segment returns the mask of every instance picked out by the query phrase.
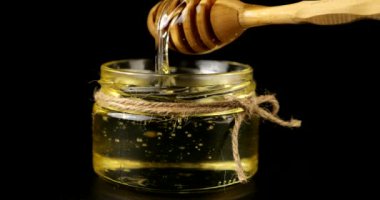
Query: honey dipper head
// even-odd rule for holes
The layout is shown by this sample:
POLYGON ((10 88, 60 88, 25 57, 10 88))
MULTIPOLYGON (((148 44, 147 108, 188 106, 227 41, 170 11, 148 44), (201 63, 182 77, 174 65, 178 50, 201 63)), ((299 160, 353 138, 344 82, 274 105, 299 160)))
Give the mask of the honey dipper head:
POLYGON ((218 49, 235 40, 244 30, 239 23, 239 14, 238 10, 241 9, 242 3, 237 0, 172 0, 164 3, 163 0, 153 7, 150 12, 147 21, 149 30, 153 37, 157 40, 158 35, 157 28, 159 17, 162 13, 166 11, 166 14, 173 17, 170 25, 168 29, 170 37, 169 44, 170 48, 179 52, 186 54, 204 54, 218 49))

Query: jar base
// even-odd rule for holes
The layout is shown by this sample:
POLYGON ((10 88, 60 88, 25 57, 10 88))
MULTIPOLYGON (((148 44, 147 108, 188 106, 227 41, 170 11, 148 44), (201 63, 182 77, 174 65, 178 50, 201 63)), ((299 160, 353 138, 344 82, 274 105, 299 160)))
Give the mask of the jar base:
MULTIPOLYGON (((199 192, 222 188, 239 183, 236 173, 234 169, 235 164, 233 160, 221 162, 195 163, 145 163, 133 161, 128 161, 124 159, 120 160, 119 159, 102 157, 100 155, 94 154, 95 172, 101 177, 110 181, 145 191, 171 193, 186 193, 199 191, 199 192)), ((249 171, 245 173, 250 177, 251 177, 257 172, 257 156, 251 157, 253 158, 243 160, 243 164, 249 168, 249 171)))
POLYGON ((230 170, 222 171, 200 170, 169 169, 139 169, 137 170, 131 170, 128 172, 121 170, 115 170, 104 172, 95 172, 101 177, 109 181, 139 190, 158 193, 181 193, 204 192, 208 192, 219 189, 238 184, 241 183, 235 178, 230 177, 236 177, 235 171, 230 170), (149 176, 149 180, 139 177, 139 174, 144 174, 144 176, 149 176), (220 179, 220 177, 224 177, 225 175, 226 179, 220 179), (115 177, 119 178, 114 179, 115 177))

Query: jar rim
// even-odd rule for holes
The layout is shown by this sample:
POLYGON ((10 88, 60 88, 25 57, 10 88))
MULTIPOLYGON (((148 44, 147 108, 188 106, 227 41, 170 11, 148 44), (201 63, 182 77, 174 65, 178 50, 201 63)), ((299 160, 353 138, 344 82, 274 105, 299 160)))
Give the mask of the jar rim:
POLYGON ((249 65, 230 61, 206 60, 197 60, 186 62, 174 63, 171 68, 172 73, 168 74, 158 74, 154 72, 154 61, 147 59, 123 59, 104 63, 101 67, 101 79, 99 82, 103 84, 112 84, 131 85, 139 87, 150 87, 160 85, 163 87, 197 87, 217 85, 235 85, 249 82, 253 82, 253 70, 249 65))
POLYGON ((121 69, 115 69, 112 65, 129 62, 148 62, 151 60, 147 59, 123 59, 121 60, 116 60, 107 62, 102 64, 101 66, 101 70, 109 72, 116 73, 120 75, 147 75, 156 77, 183 76, 208 76, 213 77, 223 75, 236 75, 249 74, 253 72, 253 70, 251 66, 250 65, 238 62, 225 60, 197 60, 194 62, 208 62, 221 63, 226 65, 235 66, 241 67, 243 69, 229 72, 207 73, 184 73, 166 74, 162 74, 154 73, 154 71, 150 71, 149 73, 146 71, 134 71, 127 69, 119 70, 121 69))

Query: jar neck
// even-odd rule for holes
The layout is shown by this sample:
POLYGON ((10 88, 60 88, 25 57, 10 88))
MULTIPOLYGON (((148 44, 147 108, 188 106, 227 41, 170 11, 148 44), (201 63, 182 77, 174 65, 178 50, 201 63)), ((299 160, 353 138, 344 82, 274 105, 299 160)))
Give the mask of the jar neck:
POLYGON ((209 102, 222 100, 227 96, 244 97, 254 91, 256 86, 253 79, 252 70, 249 66, 237 63, 222 61, 199 61, 191 63, 178 65, 180 67, 170 67, 173 74, 165 75, 156 74, 149 68, 153 65, 146 60, 124 60, 122 61, 116 61, 104 64, 102 67, 100 85, 101 83, 101 91, 110 95, 118 96, 139 98, 152 101, 180 102, 193 101, 209 102))

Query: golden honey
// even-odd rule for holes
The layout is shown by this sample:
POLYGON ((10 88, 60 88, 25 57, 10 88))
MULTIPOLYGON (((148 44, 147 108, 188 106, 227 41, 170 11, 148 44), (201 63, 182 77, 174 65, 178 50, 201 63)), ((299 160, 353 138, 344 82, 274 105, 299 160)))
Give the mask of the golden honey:
MULTIPOLYGON (((234 116, 243 110, 239 108, 220 112, 187 117, 154 115, 137 111, 129 112, 123 112, 111 107, 101 107, 95 103, 93 111, 93 161, 95 172, 105 179, 125 185, 142 189, 161 192, 183 192, 198 191, 222 187, 238 183, 235 168, 236 164, 232 156, 231 129, 234 124, 234 116)), ((249 66, 237 63, 217 61, 198 61, 178 64, 179 68, 171 67, 172 74, 154 74, 154 64, 146 60, 123 60, 107 63, 102 66, 101 82, 101 91, 110 95, 160 102, 213 102, 218 101, 227 96, 239 98, 251 93, 255 88, 255 83, 252 77, 252 70, 249 66)), ((258 128, 258 118, 253 118, 245 121, 241 126, 239 133, 239 152, 245 173, 250 177, 254 175, 257 170, 258 128)))

